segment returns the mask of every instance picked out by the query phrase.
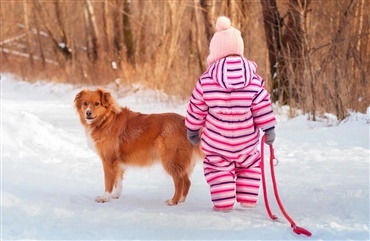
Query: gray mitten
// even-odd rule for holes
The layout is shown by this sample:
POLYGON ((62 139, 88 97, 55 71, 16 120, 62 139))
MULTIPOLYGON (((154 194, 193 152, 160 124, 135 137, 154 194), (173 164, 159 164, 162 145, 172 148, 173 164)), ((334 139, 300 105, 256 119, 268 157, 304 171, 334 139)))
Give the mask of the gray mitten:
POLYGON ((265 138, 265 143, 269 145, 272 145, 275 139, 275 133, 274 128, 268 130, 265 132, 266 140, 265 138))
POLYGON ((200 142, 199 131, 200 130, 196 131, 187 130, 187 138, 191 144, 196 145, 200 142))

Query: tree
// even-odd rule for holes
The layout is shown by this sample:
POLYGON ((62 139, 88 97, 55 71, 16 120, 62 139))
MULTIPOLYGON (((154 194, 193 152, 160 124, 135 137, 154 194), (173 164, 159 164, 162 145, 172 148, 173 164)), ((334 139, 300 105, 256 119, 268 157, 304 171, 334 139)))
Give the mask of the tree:
POLYGON ((101 46, 102 48, 100 33, 98 27, 94 10, 91 0, 85 0, 87 14, 85 15, 88 28, 89 31, 87 31, 88 36, 91 38, 91 45, 92 43, 91 52, 91 56, 93 61, 96 62, 101 58, 102 58, 101 53, 102 55, 103 51, 101 51, 101 46))
POLYGON ((284 86, 281 86, 281 83, 285 80, 282 80, 278 69, 283 69, 284 63, 283 65, 281 54, 281 33, 283 25, 282 19, 278 10, 277 5, 275 0, 267 0, 265 1, 261 1, 264 27, 266 38, 267 50, 268 48, 269 66, 270 66, 269 71, 270 77, 272 81, 272 100, 276 101, 280 100, 282 103, 287 97, 287 90, 284 90, 284 86))
POLYGON ((200 0, 200 5, 202 9, 203 20, 205 28, 206 37, 208 41, 209 42, 210 42, 214 32, 215 32, 213 25, 214 18, 211 10, 211 6, 215 4, 214 1, 214 0, 211 1, 207 0, 200 0))
POLYGON ((315 120, 315 92, 314 87, 315 77, 312 72, 312 65, 308 45, 308 35, 306 25, 306 20, 309 9, 310 0, 289 0, 287 13, 285 18, 282 19, 275 0, 269 0, 267 1, 261 1, 267 45, 268 47, 270 66, 270 74, 272 77, 272 97, 273 101, 279 101, 280 104, 287 104, 290 106, 300 105, 304 111, 311 110, 315 120), (308 105, 307 101, 311 103, 308 105))
POLYGON ((130 2, 129 0, 125 0, 124 3, 124 11, 122 15, 124 39, 126 48, 126 55, 128 60, 131 64, 135 65, 135 47, 133 37, 133 35, 130 22, 131 12, 130 2))
POLYGON ((345 118, 349 109, 364 111, 370 104, 370 40, 370 13, 369 2, 365 0, 345 0, 337 1, 315 0, 265 0, 261 1, 211 0, 172 0, 150 1, 114 0, 94 1, 90 0, 76 1, 57 0, 53 1, 41 0, 9 0, 1 2, 0 14, 1 20, 0 52, 2 71, 14 72, 28 79, 37 79, 41 78, 67 82, 100 85, 112 82, 119 78, 126 84, 137 82, 149 88, 159 89, 167 93, 187 99, 193 88, 195 82, 206 68, 206 59, 209 52, 208 46, 215 31, 214 25, 218 16, 229 15, 233 26, 241 31, 245 46, 245 56, 259 64, 258 73, 265 78, 274 102, 290 105, 292 111, 297 107, 313 119, 321 113, 329 112, 336 114, 339 119, 345 118))

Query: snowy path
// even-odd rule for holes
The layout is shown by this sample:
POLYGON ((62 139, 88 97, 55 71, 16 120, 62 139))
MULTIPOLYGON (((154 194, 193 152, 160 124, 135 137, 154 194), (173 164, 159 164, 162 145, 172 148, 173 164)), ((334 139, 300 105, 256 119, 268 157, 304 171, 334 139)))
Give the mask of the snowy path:
MULTIPOLYGON (((352 240, 369 240, 369 116, 354 114, 346 121, 337 126, 329 126, 333 119, 329 118, 317 123, 309 122, 304 115, 288 120, 285 108, 277 108, 278 123, 275 153, 280 162, 275 169, 281 198, 286 209, 299 226, 305 227, 313 233, 312 237, 299 236, 293 233, 289 225, 277 208, 271 191, 270 200, 273 210, 280 217, 278 222, 269 221, 261 196, 257 209, 245 210, 236 205, 232 213, 213 213, 207 185, 204 179, 200 159, 191 178, 192 184, 188 198, 185 203, 172 207, 166 206, 163 202, 173 194, 172 181, 159 166, 145 169, 129 169, 125 178, 123 193, 120 199, 101 204, 94 201, 95 196, 103 193, 103 175, 100 161, 96 154, 87 147, 85 134, 73 108, 74 95, 81 89, 72 86, 41 83, 30 84, 17 81, 11 75, 2 75, 1 184, 1 240, 8 240, 158 240, 352 240)), ((148 113, 171 111, 184 114, 186 104, 177 105, 154 91, 138 91, 119 98, 119 103, 134 110, 148 113)))

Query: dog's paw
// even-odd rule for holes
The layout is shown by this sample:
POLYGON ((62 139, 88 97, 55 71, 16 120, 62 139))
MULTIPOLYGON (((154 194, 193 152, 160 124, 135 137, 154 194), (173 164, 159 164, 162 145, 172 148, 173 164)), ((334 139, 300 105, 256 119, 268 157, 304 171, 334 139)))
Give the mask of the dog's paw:
POLYGON ((178 204, 178 202, 174 202, 173 199, 168 199, 168 201, 167 199, 165 203, 170 206, 173 206, 178 204))
POLYGON ((111 196, 111 194, 109 193, 104 193, 104 195, 102 196, 97 196, 95 199, 95 201, 101 203, 108 202, 110 200, 111 196))
POLYGON ((108 202, 110 198, 109 198, 102 196, 97 196, 95 199, 96 202, 101 203, 108 202))
POLYGON ((184 203, 186 198, 185 196, 182 196, 179 202, 182 203, 184 203))
POLYGON ((118 199, 119 198, 121 194, 119 193, 116 193, 112 194, 112 196, 113 199, 118 199))

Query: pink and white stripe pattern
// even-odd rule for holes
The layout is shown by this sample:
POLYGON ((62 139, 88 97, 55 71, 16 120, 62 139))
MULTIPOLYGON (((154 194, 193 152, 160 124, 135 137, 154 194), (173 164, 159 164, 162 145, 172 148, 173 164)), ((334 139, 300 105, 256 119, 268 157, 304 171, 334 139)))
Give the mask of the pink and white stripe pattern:
POLYGON ((206 180, 210 187, 211 198, 215 206, 223 209, 232 208, 236 197, 237 202, 248 203, 256 203, 258 198, 260 183, 260 156, 259 152, 256 152, 251 155, 242 155, 235 159, 227 159, 224 157, 216 155, 207 155, 204 161, 204 173, 206 180))
POLYGON ((256 72, 256 64, 239 56, 232 56, 221 59, 210 66, 206 72, 202 75, 193 91, 187 111, 186 120, 186 125, 188 129, 195 131, 204 127, 202 134, 202 148, 206 155, 215 153, 230 158, 255 152, 259 139, 259 129, 266 130, 276 125, 276 120, 272 110, 268 92, 264 88, 264 81, 256 72))
POLYGON ((268 92, 264 88, 264 81, 256 72, 257 67, 255 63, 239 56, 231 56, 219 60, 210 66, 206 72, 202 75, 192 93, 188 107, 185 123, 189 130, 196 131, 203 128, 201 139, 202 148, 205 154, 204 167, 205 176, 210 188, 212 199, 216 207, 226 208, 234 206, 235 197, 238 202, 249 202, 253 203, 257 201, 260 182, 260 170, 259 166, 260 156, 258 149, 259 135, 259 129, 267 130, 276 126, 276 120, 272 110, 268 92))

